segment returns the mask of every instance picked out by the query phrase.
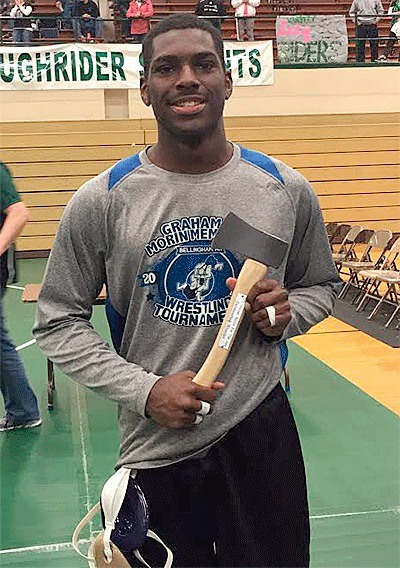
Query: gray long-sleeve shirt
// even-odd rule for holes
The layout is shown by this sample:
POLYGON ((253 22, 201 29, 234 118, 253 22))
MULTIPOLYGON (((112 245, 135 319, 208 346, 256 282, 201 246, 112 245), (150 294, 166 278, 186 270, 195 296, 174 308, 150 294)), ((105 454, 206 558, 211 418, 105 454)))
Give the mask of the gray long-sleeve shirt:
POLYGON ((355 21, 357 14, 357 24, 373 24, 379 22, 380 16, 384 14, 384 11, 381 0, 353 0, 349 13, 352 20, 355 21))
POLYGON ((212 413, 200 425, 190 429, 174 430, 163 428, 145 416, 145 405, 151 389, 160 376, 188 369, 197 371, 204 361, 217 333, 229 301, 226 277, 237 276, 243 260, 229 250, 214 251, 210 245, 224 217, 232 211, 256 227, 279 237, 291 245, 280 269, 268 271, 270 276, 288 287, 292 318, 282 339, 303 333, 331 313, 340 281, 333 263, 318 202, 309 184, 300 174, 278 161, 234 145, 234 157, 223 167, 207 174, 191 175, 177 174, 160 169, 149 161, 145 151, 122 162, 87 183, 77 191, 65 210, 49 260, 39 300, 34 334, 41 348, 70 377, 118 403, 121 440, 119 465, 138 468, 157 467, 181 460, 211 445, 258 406, 278 382, 282 369, 277 341, 270 342, 245 318, 220 377, 226 386, 212 413), (107 314, 117 352, 103 341, 90 325, 92 305, 104 282, 108 286, 107 314))

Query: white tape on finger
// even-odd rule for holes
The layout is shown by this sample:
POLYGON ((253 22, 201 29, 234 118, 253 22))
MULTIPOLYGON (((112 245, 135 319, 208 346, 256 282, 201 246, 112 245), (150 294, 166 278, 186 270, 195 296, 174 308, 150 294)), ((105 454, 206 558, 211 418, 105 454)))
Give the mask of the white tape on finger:
POLYGON ((197 414, 202 416, 206 415, 210 413, 211 407, 210 403, 209 403, 205 401, 200 401, 201 403, 201 409, 197 411, 197 414))
POLYGON ((270 324, 271 329, 272 328, 275 326, 276 320, 276 310, 274 306, 266 306, 265 309, 267 313, 270 324))

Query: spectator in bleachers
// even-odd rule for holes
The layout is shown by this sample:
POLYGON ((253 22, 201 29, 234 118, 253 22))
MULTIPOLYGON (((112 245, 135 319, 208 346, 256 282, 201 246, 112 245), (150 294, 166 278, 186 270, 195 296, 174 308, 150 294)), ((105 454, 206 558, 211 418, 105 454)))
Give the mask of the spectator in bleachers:
POLYGON ((256 8, 260 5, 260 0, 231 0, 231 4, 235 11, 237 31, 237 38, 240 42, 246 39, 250 41, 254 41, 254 24, 256 12, 256 8))
POLYGON ((52 16, 48 15, 40 18, 38 21, 38 25, 40 32, 40 36, 43 38, 59 38, 60 17, 63 13, 63 5, 61 0, 56 0, 54 7, 58 10, 59 14, 52 16))
POLYGON ((384 12, 381 0, 353 0, 349 13, 350 17, 356 24, 356 62, 365 62, 365 49, 366 39, 368 38, 370 43, 371 57, 371 61, 377 61, 378 57, 378 32, 377 23, 384 12))
POLYGON ((195 14, 202 17, 211 23, 216 29, 221 30, 222 21, 221 17, 224 17, 226 14, 225 6, 221 0, 199 0, 195 8, 195 14), (207 15, 210 18, 206 18, 207 15))
POLYGON ((29 0, 15 0, 15 4, 10 11, 10 15, 13 20, 13 43, 28 43, 31 41, 33 28, 30 16, 33 10, 32 6, 29 0))
POLYGON ((63 29, 73 29, 73 19, 76 7, 78 0, 62 0, 63 12, 63 18, 62 25, 63 29))
MULTIPOLYGON (((385 47, 383 55, 378 60, 386 62, 388 57, 391 53, 396 42, 400 37, 400 0, 392 0, 388 10, 388 15, 392 14, 396 16, 391 20, 390 36, 385 47)), ((400 50, 399 52, 399 62, 400 60, 400 50)))
POLYGON ((149 19, 154 13, 153 6, 151 0, 132 0, 129 5, 126 16, 131 22, 130 33, 135 43, 141 43, 149 30, 149 19))
POLYGON ((131 22, 126 18, 126 13, 129 6, 130 0, 116 0, 114 3, 116 16, 121 19, 121 33, 122 37, 126 38, 131 37, 130 31, 130 27, 131 22))
POLYGON ((76 6, 74 14, 74 30, 75 38, 79 40, 89 40, 94 37, 98 38, 102 37, 103 22, 100 16, 99 8, 93 0, 79 0, 76 6))
MULTIPOLYGON (((9 37, 9 34, 12 29, 11 21, 7 18, 4 22, 1 18, 0 21, 0 39, 3 40, 7 37, 9 37)), ((9 16, 12 8, 14 4, 13 0, 0 0, 0 16, 9 16)))

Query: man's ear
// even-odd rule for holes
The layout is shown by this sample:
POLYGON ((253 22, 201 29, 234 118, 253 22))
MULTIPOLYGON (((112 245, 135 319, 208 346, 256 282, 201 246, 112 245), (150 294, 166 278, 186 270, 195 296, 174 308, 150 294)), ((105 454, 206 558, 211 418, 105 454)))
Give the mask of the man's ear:
POLYGON ((226 92, 225 99, 226 100, 228 100, 230 97, 232 93, 233 89, 233 81, 232 76, 230 71, 225 71, 226 92))
POLYGON ((140 79, 140 91, 142 100, 146 106, 150 106, 151 105, 149 96, 148 91, 148 87, 146 79, 142 76, 140 79))

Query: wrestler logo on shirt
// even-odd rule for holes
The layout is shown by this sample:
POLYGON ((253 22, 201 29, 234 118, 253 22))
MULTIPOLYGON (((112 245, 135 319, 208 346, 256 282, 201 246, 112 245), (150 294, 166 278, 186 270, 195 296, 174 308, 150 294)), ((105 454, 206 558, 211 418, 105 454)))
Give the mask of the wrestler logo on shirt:
POLYGON ((145 251, 149 258, 157 257, 157 261, 149 269, 140 275, 141 285, 149 290, 147 297, 148 301, 154 304, 153 316, 175 325, 186 326, 205 326, 218 325, 222 323, 231 296, 226 284, 226 278, 237 277, 241 264, 229 250, 213 250, 211 243, 222 221, 222 217, 208 217, 204 216, 176 219, 160 226, 160 235, 147 244, 145 251))

